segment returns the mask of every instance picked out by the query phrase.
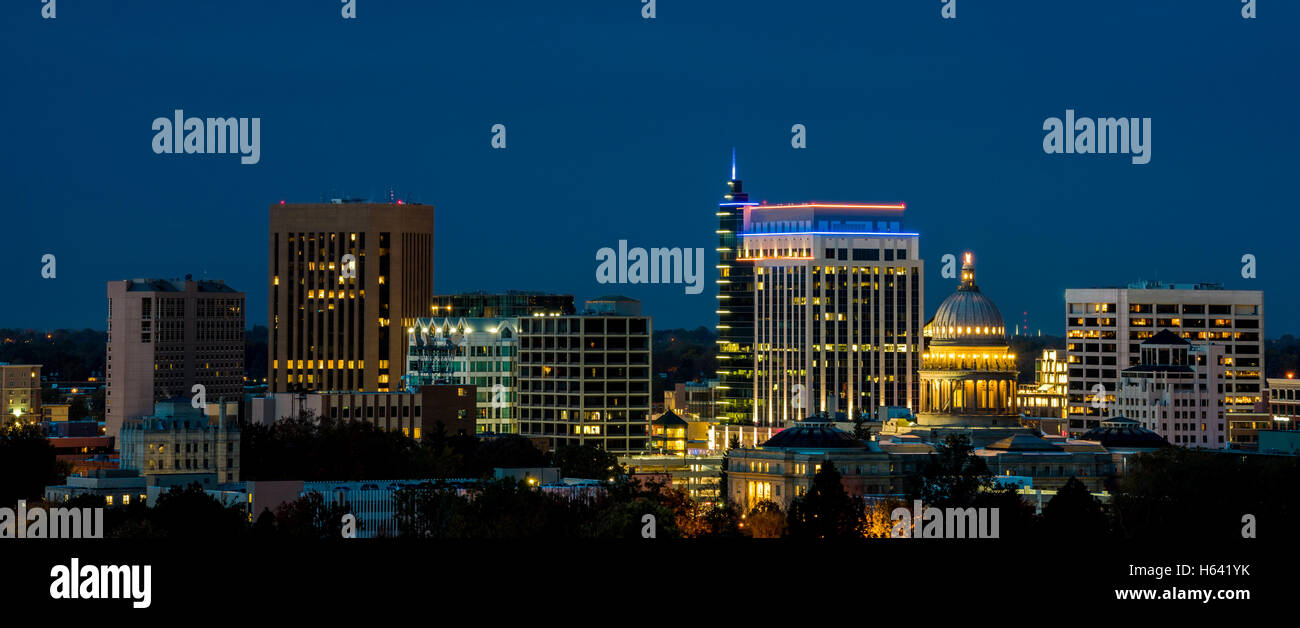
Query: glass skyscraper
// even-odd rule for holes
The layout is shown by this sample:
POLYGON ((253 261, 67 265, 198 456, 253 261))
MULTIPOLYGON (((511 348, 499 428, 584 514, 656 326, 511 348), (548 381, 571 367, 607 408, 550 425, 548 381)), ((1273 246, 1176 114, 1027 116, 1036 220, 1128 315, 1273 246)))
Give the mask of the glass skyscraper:
POLYGON ((718 420, 730 423, 753 423, 757 416, 754 405, 753 373, 754 365, 754 307, 753 262, 741 259, 745 207, 757 204, 749 202, 748 194, 743 191, 742 181, 736 178, 735 161, 733 152, 731 179, 727 183, 730 191, 718 205, 717 214, 719 219, 718 276, 717 374, 720 380, 718 399, 718 420))

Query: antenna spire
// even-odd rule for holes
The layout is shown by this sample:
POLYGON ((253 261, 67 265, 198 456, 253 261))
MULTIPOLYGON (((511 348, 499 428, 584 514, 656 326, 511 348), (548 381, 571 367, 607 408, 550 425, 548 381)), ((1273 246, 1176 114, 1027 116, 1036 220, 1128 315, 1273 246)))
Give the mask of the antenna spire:
POLYGON ((731 171, 731 179, 736 181, 736 153, 734 145, 732 150, 731 171))

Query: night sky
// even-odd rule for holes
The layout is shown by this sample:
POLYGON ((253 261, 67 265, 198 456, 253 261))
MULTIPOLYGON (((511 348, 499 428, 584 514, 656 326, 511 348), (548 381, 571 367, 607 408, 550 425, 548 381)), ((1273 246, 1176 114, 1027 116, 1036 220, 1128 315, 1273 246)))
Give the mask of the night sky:
POLYGON ((266 324, 268 204, 341 196, 419 201, 437 206, 435 292, 526 289, 594 296, 616 292, 643 299, 658 328, 715 324, 713 288, 688 296, 680 285, 602 285, 595 283, 596 251, 605 246, 716 247, 715 206, 725 192, 732 146, 753 201, 907 201, 906 228, 920 232, 927 277, 927 315, 958 282, 940 278, 940 256, 970 248, 977 255, 979 282, 1013 324, 1062 333, 1065 288, 1124 284, 1137 279, 1223 282, 1227 287, 1264 289, 1268 336, 1300 332, 1300 294, 1296 291, 1297 61, 1300 2, 1258 0, 1259 19, 1242 20, 1238 0, 958 0, 958 19, 940 19, 940 0, 868 1, 658 0, 656 20, 642 19, 640 0, 357 0, 358 20, 343 20, 338 0, 57 0, 57 19, 41 20, 39 0, 8 0, 0 7, 2 224, 0 326, 105 328, 105 281, 136 277, 217 277, 248 293, 248 324, 266 324), (151 122, 178 109, 200 117, 261 117, 261 163, 243 166, 236 155, 155 155, 151 122), (1047 155, 1042 122, 1069 109, 1084 117, 1152 117, 1152 160, 1135 166, 1126 155, 1047 155), (57 279, 41 279, 41 256, 57 255, 57 279), (1257 256, 1258 279, 1241 278, 1242 255, 1257 256), (790 127, 806 125, 808 148, 792 149, 790 127), (507 149, 492 150, 490 128, 507 126, 507 149))

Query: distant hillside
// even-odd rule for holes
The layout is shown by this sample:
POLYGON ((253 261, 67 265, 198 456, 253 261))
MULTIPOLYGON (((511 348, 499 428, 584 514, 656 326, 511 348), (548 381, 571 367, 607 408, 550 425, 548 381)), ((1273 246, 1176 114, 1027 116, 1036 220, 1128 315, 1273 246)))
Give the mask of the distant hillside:
POLYGON ((702 326, 692 330, 680 329, 656 330, 653 335, 652 348, 653 367, 656 376, 654 381, 656 400, 667 384, 691 381, 713 377, 716 371, 716 337, 710 329, 702 326), (667 380, 657 376, 661 373, 666 374, 667 380))
POLYGON ((103 331, 90 329, 41 331, 37 330, 0 329, 0 361, 16 364, 41 364, 43 377, 68 381, 83 381, 92 376, 102 377, 105 369, 107 334, 103 331))

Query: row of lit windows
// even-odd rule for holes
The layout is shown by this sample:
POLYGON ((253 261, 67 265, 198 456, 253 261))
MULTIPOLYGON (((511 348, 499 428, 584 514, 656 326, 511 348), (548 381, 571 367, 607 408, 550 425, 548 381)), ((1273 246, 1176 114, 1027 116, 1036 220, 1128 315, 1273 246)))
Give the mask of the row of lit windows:
MULTIPOLYGON (((299 359, 297 360, 287 360, 285 368, 291 370, 359 369, 365 369, 364 360, 347 360, 345 365, 345 360, 305 360, 299 359)), ((380 360, 380 369, 388 369, 388 360, 380 360)), ((273 359, 272 364, 272 369, 279 369, 278 359, 273 359)))

